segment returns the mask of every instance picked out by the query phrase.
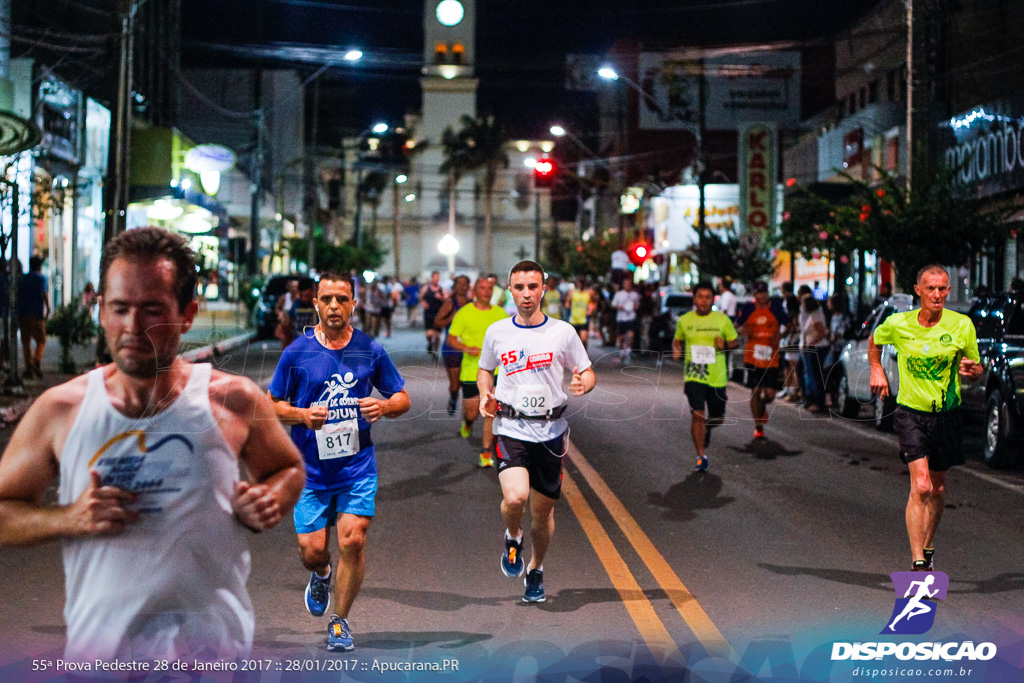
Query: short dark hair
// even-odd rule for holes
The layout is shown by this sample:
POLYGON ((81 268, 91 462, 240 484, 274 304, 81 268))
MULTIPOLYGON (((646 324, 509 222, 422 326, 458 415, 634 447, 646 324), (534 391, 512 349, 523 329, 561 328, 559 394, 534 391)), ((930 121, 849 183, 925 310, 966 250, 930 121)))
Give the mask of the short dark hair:
POLYGON ((40 271, 44 262, 44 258, 40 256, 36 255, 37 256, 31 256, 29 260, 29 271, 40 271))
POLYGON ((136 260, 150 260, 169 259, 174 266, 176 273, 174 285, 180 313, 195 299, 197 282, 195 255, 182 236, 154 227, 143 227, 129 230, 119 235, 109 242, 105 248, 100 263, 99 294, 104 295, 106 290, 108 270, 115 259, 136 260))
POLYGON ((511 276, 516 273, 525 272, 539 272, 544 278, 544 270, 540 264, 532 260, 521 260, 510 269, 509 276, 509 281, 511 281, 511 276))
POLYGON ((714 288, 710 281, 700 281, 693 287, 693 294, 696 295, 696 293, 702 289, 705 289, 709 291, 714 295, 714 288))
POLYGON ((354 279, 349 275, 342 274, 332 271, 327 271, 320 273, 317 284, 317 288, 321 282, 327 281, 347 283, 354 297, 356 290, 354 279))
POLYGON ((308 277, 302 277, 298 279, 297 284, 298 289, 300 292, 310 290, 315 288, 316 284, 312 278, 308 277))

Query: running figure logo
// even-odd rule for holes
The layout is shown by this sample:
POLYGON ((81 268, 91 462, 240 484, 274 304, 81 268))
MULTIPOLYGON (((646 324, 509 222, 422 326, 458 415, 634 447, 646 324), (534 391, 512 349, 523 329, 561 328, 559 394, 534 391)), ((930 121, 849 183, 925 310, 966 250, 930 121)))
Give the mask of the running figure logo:
POLYGON ((915 572, 903 571, 890 574, 895 590, 896 596, 894 608, 888 624, 880 634, 901 634, 906 635, 926 633, 933 626, 937 604, 936 600, 945 600, 949 582, 948 575, 942 572, 915 572))
POLYGON ((348 392, 358 383, 352 372, 346 372, 343 377, 340 373, 334 373, 330 379, 325 383, 324 391, 314 404, 329 405, 331 400, 336 397, 344 399, 348 397, 348 392))

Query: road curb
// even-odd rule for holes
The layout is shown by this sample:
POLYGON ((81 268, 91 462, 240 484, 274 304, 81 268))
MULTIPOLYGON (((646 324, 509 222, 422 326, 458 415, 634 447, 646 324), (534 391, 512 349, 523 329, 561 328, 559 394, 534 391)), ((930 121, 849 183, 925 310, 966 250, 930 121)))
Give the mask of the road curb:
MULTIPOLYGON (((224 340, 218 343, 205 346, 182 353, 180 357, 190 362, 203 362, 210 361, 228 351, 248 343, 255 336, 255 332, 247 332, 224 340)), ((37 397, 32 395, 12 405, 0 409, 0 430, 6 429, 22 418, 37 397)))

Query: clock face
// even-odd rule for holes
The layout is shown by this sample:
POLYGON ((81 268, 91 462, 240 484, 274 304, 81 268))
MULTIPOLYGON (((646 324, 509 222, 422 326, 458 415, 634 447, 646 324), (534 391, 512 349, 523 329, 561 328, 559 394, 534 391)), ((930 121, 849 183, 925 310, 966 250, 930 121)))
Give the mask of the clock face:
POLYGON ((464 17, 464 9, 462 4, 457 0, 443 0, 438 5, 436 9, 436 16, 438 21, 445 26, 454 26, 460 23, 464 17))

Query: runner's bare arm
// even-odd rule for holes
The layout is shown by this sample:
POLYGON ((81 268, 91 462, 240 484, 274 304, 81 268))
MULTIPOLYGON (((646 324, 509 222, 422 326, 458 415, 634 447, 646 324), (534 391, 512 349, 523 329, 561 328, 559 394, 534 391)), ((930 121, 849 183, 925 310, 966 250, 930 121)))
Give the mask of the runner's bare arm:
POLYGON ((579 396, 588 393, 596 386, 596 375, 592 367, 587 369, 580 373, 577 368, 573 368, 573 375, 570 385, 570 389, 574 396, 579 396))
POLYGON ((495 417, 494 412, 490 409, 495 405, 494 398, 494 378, 493 371, 489 371, 478 367, 477 381, 477 385, 481 398, 479 405, 480 412, 487 418, 491 418, 495 417))
POLYGON ((869 338, 867 348, 867 353, 870 369, 870 376, 869 385, 872 392, 882 397, 889 396, 889 391, 888 382, 881 364, 881 347, 874 342, 873 333, 869 338))
POLYGON ((673 339, 672 347, 673 349, 673 360, 677 360, 681 357, 684 345, 682 340, 677 339, 673 339))
POLYGON ((457 337, 449 335, 447 339, 447 342, 450 347, 454 349, 474 356, 479 355, 481 349, 478 347, 469 346, 465 344, 457 337))
POLYGON ((307 428, 316 430, 321 428, 327 417, 327 406, 312 406, 308 408, 301 408, 291 405, 287 400, 274 397, 268 390, 267 395, 271 401, 278 420, 285 425, 304 424, 307 428))
POLYGON ((126 510, 124 504, 135 500, 134 494, 115 487, 100 487, 98 474, 93 474, 90 484, 73 504, 63 506, 42 504, 43 496, 59 470, 57 454, 63 444, 84 394, 85 382, 77 380, 49 390, 36 400, 18 425, 0 461, 0 546, 27 546, 66 538, 103 534, 116 534, 138 519, 137 513, 126 510))
POLYGON ((394 394, 388 399, 380 399, 369 397, 358 399, 362 416, 370 423, 375 422, 383 417, 395 418, 410 410, 411 404, 408 394, 403 390, 394 394))
POLYGON ((274 527, 294 505, 305 483, 305 478, 301 455, 280 422, 275 405, 255 384, 245 378, 232 377, 223 394, 223 406, 232 416, 230 422, 245 430, 245 438, 239 450, 239 457, 245 464, 252 482, 241 481, 236 484, 232 506, 240 522, 253 530, 265 530, 274 527))

